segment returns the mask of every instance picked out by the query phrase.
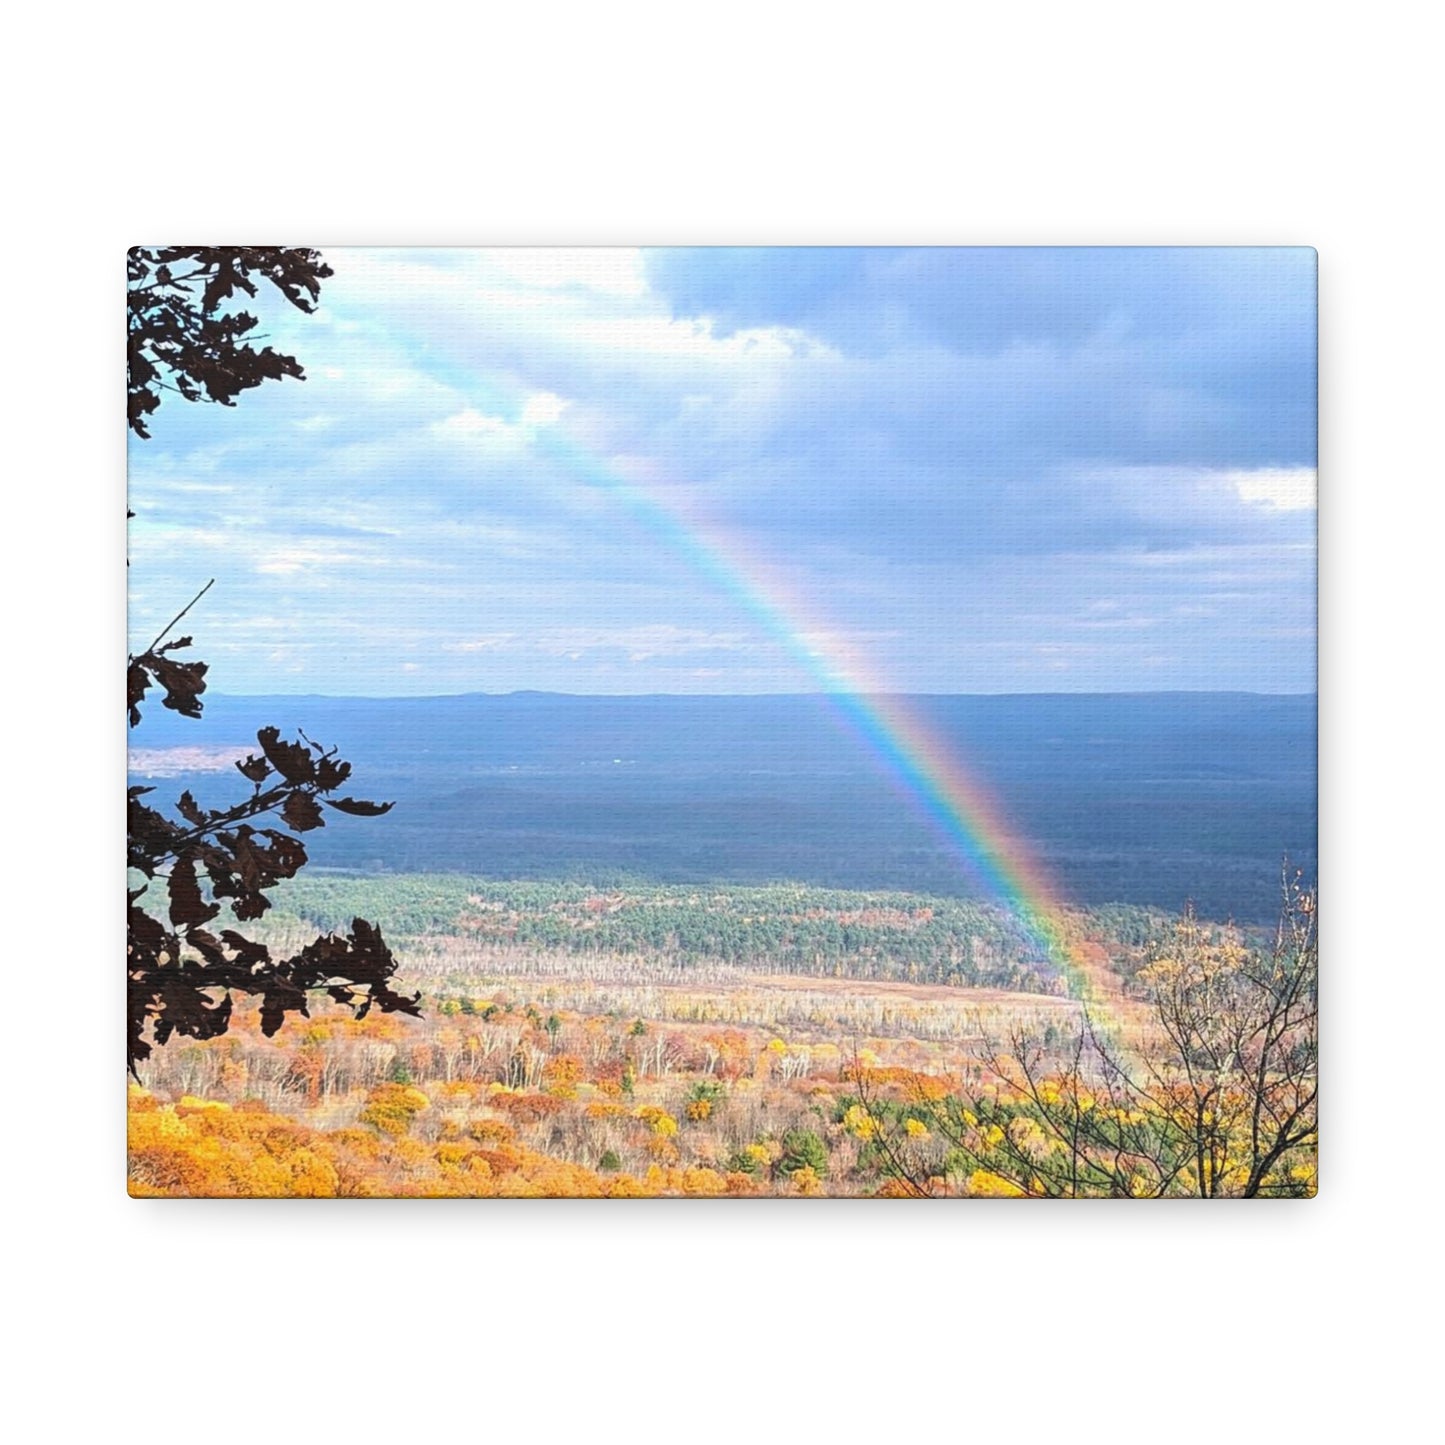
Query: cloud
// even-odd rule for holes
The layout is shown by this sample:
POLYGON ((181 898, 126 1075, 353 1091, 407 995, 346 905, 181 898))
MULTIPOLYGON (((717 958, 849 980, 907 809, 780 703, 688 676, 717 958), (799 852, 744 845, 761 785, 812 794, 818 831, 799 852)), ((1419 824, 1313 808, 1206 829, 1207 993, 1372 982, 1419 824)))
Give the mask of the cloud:
POLYGON ((648 278, 684 314, 708 316, 722 329, 778 324, 805 328, 853 354, 874 354, 911 337, 929 340, 962 355, 997 355, 1019 345, 1043 344, 1066 352, 1108 338, 1173 348, 1178 361, 1206 381, 1289 360, 1278 381, 1308 398, 1315 346, 1315 253, 1307 248, 1081 248, 1059 247, 803 248, 691 248, 647 253, 648 278))
POLYGON ((1230 482, 1236 489, 1240 497, 1247 502, 1261 503, 1277 511, 1295 511, 1314 510, 1317 498, 1317 477, 1314 468, 1299 467, 1295 468, 1266 468, 1253 471, 1238 471, 1227 474, 1230 482))
MULTIPOLYGON (((318 645, 290 656, 317 688, 387 691, 405 648, 427 647, 426 686, 680 687, 684 663, 722 688, 810 685, 757 620, 775 582, 883 661, 903 687, 1027 686, 1031 667, 1066 665, 1081 686, 1125 685, 1132 676, 1310 686, 1313 662, 1279 645, 1277 631, 1308 626, 1313 604, 1314 255, 1303 251, 717 250, 651 253, 609 249, 327 252, 336 270, 315 317, 276 317, 275 344, 301 355, 309 380, 265 385, 229 409, 166 402, 150 442, 131 447, 135 627, 164 622, 173 578, 217 574, 212 619, 304 615, 318 645), (372 659, 355 642, 366 631, 389 640, 372 659)), ((266 686, 260 637, 220 628, 246 666, 233 691, 266 686)))
POLYGON ((565 247, 543 248, 516 247, 488 249, 484 254, 488 263, 512 279, 528 287, 557 288, 579 288, 590 292, 629 297, 641 296, 647 287, 642 251, 636 248, 600 247, 565 247))
POLYGON ((525 635, 514 632, 491 634, 444 644, 447 650, 459 652, 528 653, 576 658, 591 651, 623 654, 631 663, 684 656, 700 653, 735 652, 746 649, 751 642, 742 631, 720 632, 662 624, 605 628, 567 627, 542 628, 525 635))

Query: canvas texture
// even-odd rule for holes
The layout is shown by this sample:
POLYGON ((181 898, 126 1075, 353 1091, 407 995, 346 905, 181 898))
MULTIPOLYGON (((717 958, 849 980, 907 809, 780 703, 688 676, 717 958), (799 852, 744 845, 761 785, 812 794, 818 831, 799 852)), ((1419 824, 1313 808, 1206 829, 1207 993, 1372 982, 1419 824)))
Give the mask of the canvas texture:
POLYGON ((128 1190, 138 1198, 1309 1198, 1317 1192, 1316 257, 1308 248, 350 248, 150 246, 128 253, 128 1190))

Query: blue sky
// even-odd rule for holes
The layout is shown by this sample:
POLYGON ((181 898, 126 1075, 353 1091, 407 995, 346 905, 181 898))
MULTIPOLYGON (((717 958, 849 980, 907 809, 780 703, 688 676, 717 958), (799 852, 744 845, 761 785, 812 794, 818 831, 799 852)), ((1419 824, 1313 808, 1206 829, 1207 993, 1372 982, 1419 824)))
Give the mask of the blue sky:
POLYGON ((1315 254, 1302 249, 330 250, 320 311, 309 317, 267 300, 266 335, 301 359, 309 379, 265 384, 230 409, 166 398, 147 441, 131 441, 131 635, 140 647, 212 575, 217 583, 187 621, 217 691, 418 694, 534 688, 582 693, 809 690, 827 673, 903 690, 949 692, 1235 689, 1280 692, 1314 688, 1315 254), (779 640, 788 631, 824 663, 820 672, 779 640))

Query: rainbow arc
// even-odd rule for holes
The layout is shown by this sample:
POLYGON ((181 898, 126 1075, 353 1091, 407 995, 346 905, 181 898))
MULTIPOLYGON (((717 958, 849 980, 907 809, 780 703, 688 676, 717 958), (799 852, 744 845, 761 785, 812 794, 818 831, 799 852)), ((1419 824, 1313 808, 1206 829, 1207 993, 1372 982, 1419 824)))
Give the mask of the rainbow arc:
POLYGON ((649 532, 725 592, 811 678, 836 718, 918 811, 965 873, 990 897, 1011 910, 1066 979, 1073 998, 1104 1008, 1118 998, 1118 982, 1100 949, 1071 939, 1063 898, 980 778, 969 771, 914 703, 885 685, 872 661, 788 577, 716 521, 686 513, 671 488, 648 484, 637 465, 627 477, 575 443, 558 419, 537 430, 535 444, 577 481, 610 494, 649 532))

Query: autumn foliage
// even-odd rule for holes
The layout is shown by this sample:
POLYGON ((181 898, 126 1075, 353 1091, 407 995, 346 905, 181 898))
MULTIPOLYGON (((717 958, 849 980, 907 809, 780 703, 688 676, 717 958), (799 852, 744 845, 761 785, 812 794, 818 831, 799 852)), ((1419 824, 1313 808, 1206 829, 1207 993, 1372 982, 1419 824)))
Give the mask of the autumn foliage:
POLYGON ((535 957, 532 975, 467 976, 443 938, 403 942, 408 972, 428 986, 422 1020, 326 1005, 314 1019, 291 1013, 268 1035, 257 997, 239 997, 226 1035, 175 1041, 139 1066, 144 1090, 133 1092, 131 1183, 136 1193, 229 1194, 676 1196, 1066 1197, 1301 1196, 1315 1191, 1314 900, 1297 887, 1274 942, 1184 917, 1138 958, 1116 952, 1118 984, 1153 1021, 1147 1033, 1129 1035, 1067 1000, 900 984, 859 997, 850 981, 744 976, 698 988, 674 971, 624 986, 577 959, 535 957))
POLYGON ((951 1192, 992 1197, 1311 1197, 1316 1191, 1318 962, 1315 895, 1296 879, 1286 881, 1280 921, 1271 947, 1250 946, 1234 930, 1210 928, 1186 912, 1168 944, 1135 975, 1134 987, 1147 1006, 1153 1026, 1130 1041, 1113 1036, 1107 1020, 1086 1014, 1052 1047, 1017 1028, 983 1057, 980 1084, 968 1093, 941 1080, 906 1080, 879 1069, 853 1069, 858 1094, 844 1118, 899 1193, 921 1197, 951 1192))

